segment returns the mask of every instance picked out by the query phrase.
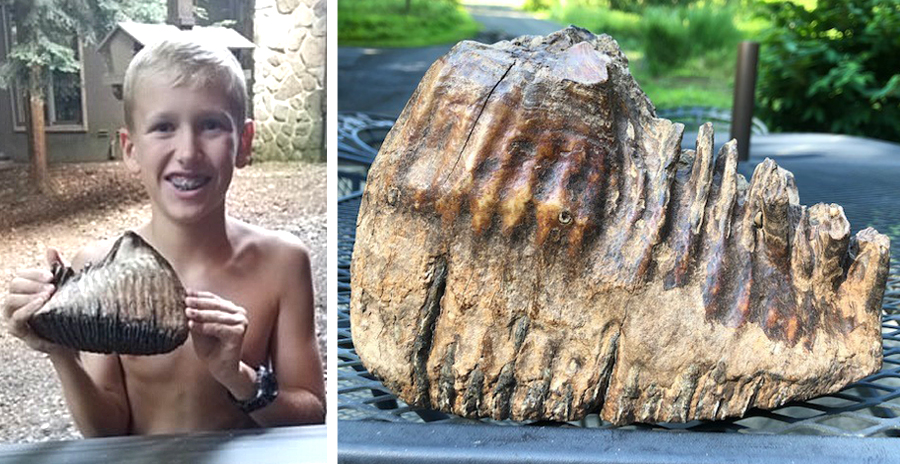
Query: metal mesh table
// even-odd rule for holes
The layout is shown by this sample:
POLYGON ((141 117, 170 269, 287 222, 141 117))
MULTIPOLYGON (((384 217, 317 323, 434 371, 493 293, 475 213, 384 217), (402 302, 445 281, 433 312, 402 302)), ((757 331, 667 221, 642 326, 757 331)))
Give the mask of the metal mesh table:
MULTIPOLYGON (((553 425, 559 427, 573 427, 623 430, 713 432, 777 435, 816 435, 872 438, 850 442, 863 447, 876 437, 900 437, 900 268, 897 263, 900 234, 900 209, 895 206, 900 196, 900 157, 890 153, 879 159, 871 157, 856 160, 823 156, 783 155, 769 153, 782 166, 794 172, 802 203, 835 202, 845 207, 853 232, 867 226, 873 226, 892 237, 892 264, 883 304, 883 330, 884 362, 882 370, 834 394, 790 403, 771 411, 751 410, 742 418, 717 421, 693 421, 682 424, 637 424, 616 428, 593 414, 580 421, 553 425)), ((408 423, 447 424, 469 424, 477 427, 494 426, 529 426, 549 424, 467 419, 435 411, 413 408, 396 398, 380 381, 365 370, 354 351, 352 333, 349 320, 350 264, 355 237, 356 219, 362 193, 357 192, 340 198, 338 206, 338 418, 342 421, 380 421, 366 430, 377 430, 408 423)), ((740 166, 739 171, 747 177, 762 158, 758 154, 740 166)))

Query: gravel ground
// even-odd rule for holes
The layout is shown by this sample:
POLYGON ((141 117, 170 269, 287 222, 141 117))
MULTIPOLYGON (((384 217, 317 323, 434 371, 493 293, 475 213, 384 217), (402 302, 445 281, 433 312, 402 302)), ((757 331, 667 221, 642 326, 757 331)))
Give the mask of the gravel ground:
MULTIPOLYGON (((50 168, 50 183, 54 193, 48 196, 38 194, 29 184, 27 167, 18 165, 0 167, 0 294, 5 295, 10 281, 17 269, 44 266, 44 249, 49 246, 57 247, 65 257, 71 258, 79 248, 94 240, 117 236, 126 229, 135 227, 149 219, 150 209, 140 184, 128 174, 120 162, 55 165, 50 168)), ((326 171, 325 164, 277 163, 262 163, 237 171, 227 200, 230 215, 272 229, 287 230, 300 237, 310 250, 314 274, 317 332, 323 367, 326 357, 326 171)), ((80 438, 80 434, 74 426, 63 399, 60 384, 50 363, 43 354, 28 349, 24 343, 7 334, 4 326, 0 334, 0 442, 28 442, 80 438)))

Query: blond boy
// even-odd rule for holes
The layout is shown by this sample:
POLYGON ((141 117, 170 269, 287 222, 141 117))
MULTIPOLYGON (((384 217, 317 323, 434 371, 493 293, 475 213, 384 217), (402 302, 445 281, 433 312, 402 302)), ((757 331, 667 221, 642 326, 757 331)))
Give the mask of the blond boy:
MULTIPOLYGON (((79 429, 86 436, 180 432, 322 422, 324 418, 324 382, 314 329, 314 312, 309 255, 298 239, 287 233, 274 232, 239 221, 225 214, 225 198, 234 170, 249 164, 255 125, 247 118, 246 89, 240 65, 227 50, 178 37, 147 46, 134 57, 124 80, 125 127, 120 140, 127 168, 140 178, 149 195, 152 212, 150 221, 134 230, 169 260, 189 292, 186 301, 190 332, 187 342, 169 354, 150 356, 105 355, 75 351, 38 338, 28 327, 27 319, 54 291, 49 270, 35 269, 21 271, 13 281, 3 309, 9 331, 32 348, 47 353, 61 381, 67 403, 79 429), (271 365, 274 375, 259 367, 271 365)), ((71 265, 77 270, 106 256, 113 240, 93 243, 77 253, 71 265)), ((61 261, 56 250, 48 251, 48 262, 61 261)))

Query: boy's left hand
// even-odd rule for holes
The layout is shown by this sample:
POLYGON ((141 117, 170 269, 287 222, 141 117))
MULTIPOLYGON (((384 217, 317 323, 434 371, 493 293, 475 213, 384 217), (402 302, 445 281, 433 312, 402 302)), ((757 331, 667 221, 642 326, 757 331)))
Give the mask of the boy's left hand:
POLYGON ((245 309, 210 292, 187 290, 187 296, 185 300, 187 307, 186 311, 194 349, 199 359, 206 364, 212 376, 219 382, 228 388, 238 379, 241 373, 241 358, 243 341, 248 325, 248 320, 245 309))

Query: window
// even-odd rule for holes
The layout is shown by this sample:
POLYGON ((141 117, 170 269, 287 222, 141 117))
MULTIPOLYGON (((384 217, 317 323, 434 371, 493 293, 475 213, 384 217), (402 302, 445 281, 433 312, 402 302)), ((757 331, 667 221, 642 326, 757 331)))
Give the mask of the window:
MULTIPOLYGON (((45 110, 44 114, 45 124, 48 131, 87 131, 86 120, 84 82, 84 70, 82 54, 83 48, 81 40, 73 35, 71 42, 76 57, 82 64, 80 71, 68 73, 55 71, 49 77, 49 82, 45 92, 45 110)), ((16 131, 25 131, 26 119, 25 114, 27 102, 21 85, 14 85, 9 88, 16 131)), ((0 14, 4 29, 7 48, 15 41, 16 33, 16 27, 9 16, 6 7, 0 5, 0 14)))

